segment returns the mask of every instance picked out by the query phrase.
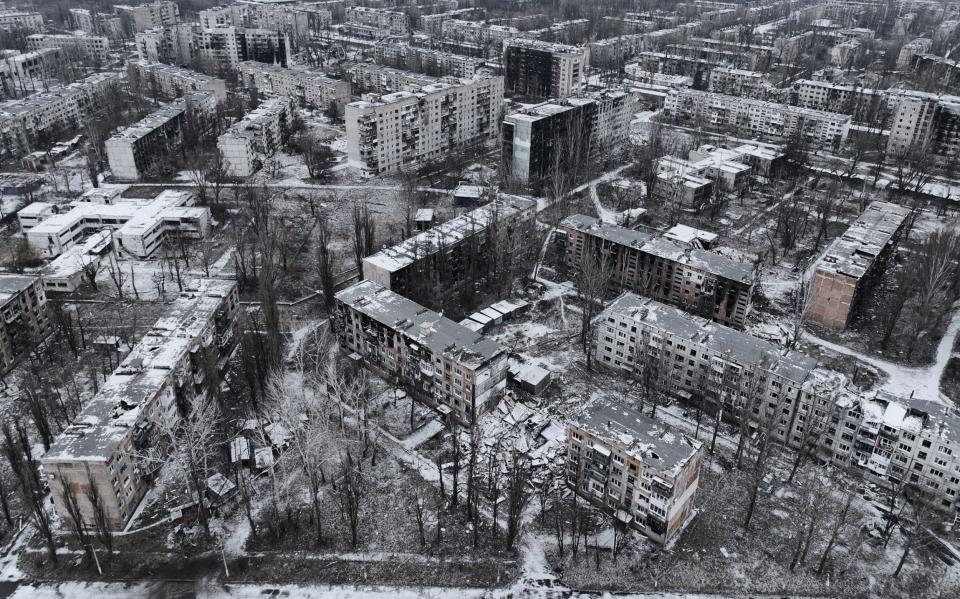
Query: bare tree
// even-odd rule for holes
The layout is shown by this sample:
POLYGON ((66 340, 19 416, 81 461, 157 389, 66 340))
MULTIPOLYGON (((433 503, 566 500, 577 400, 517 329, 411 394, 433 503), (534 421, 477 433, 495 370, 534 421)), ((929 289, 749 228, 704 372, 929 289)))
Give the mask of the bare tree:
POLYGON ((609 252, 603 248, 595 252, 585 248, 579 270, 575 277, 575 283, 579 295, 583 300, 581 318, 580 343, 586 357, 586 364, 588 369, 592 367, 593 320, 602 308, 605 297, 612 274, 612 266, 609 252))
POLYGON ((375 245, 375 222, 370 213, 367 202, 360 204, 356 203, 353 205, 354 251, 354 257, 362 278, 363 276, 363 259, 373 253, 375 245))
MULTIPOLYGON (((530 499, 528 487, 530 480, 530 471, 526 456, 517 450, 513 450, 508 457, 506 487, 507 519, 507 528, 505 542, 506 550, 512 551, 521 532, 522 518, 523 512, 530 499)), ((498 524, 494 522, 494 529, 498 524)))

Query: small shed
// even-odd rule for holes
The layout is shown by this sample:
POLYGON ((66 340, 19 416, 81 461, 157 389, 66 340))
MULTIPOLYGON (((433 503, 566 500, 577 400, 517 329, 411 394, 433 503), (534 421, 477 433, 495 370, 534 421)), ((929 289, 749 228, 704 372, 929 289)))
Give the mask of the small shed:
POLYGON ((425 231, 433 227, 435 223, 435 212, 433 209, 425 208, 421 208, 416 211, 414 218, 415 231, 425 231))
POLYGON ((511 360, 509 364, 508 374, 514 385, 526 392, 533 394, 538 394, 545 390, 551 381, 551 375, 549 371, 539 366, 532 364, 526 364, 511 360))
POLYGON ((476 185, 465 185, 462 181, 454 191, 453 196, 453 203, 457 206, 475 206, 480 205, 484 187, 476 185))
POLYGON ((260 470, 272 467, 274 463, 274 457, 272 447, 262 447, 254 449, 254 467, 259 470, 260 470))
POLYGON ((238 489, 236 484, 227 478, 221 473, 215 473, 206 480, 206 494, 207 498, 213 506, 219 505, 227 501, 237 493, 238 489))

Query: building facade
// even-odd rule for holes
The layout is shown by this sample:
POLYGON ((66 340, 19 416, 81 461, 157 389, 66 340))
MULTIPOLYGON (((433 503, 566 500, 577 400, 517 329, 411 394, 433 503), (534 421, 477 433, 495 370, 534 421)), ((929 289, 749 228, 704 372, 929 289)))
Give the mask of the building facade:
POLYGON ((809 299, 805 311, 805 317, 809 320, 836 330, 843 330, 855 314, 867 288, 883 272, 889 259, 896 252, 896 247, 910 216, 910 209, 889 202, 876 201, 871 203, 843 235, 835 239, 815 264, 809 290, 809 299))
POLYGON ((347 23, 388 30, 393 35, 405 35, 409 33, 409 18, 405 12, 359 6, 346 7, 345 18, 347 23))
POLYGON ((362 281, 337 294, 333 321, 340 345, 345 353, 357 353, 365 365, 379 374, 392 378, 411 391, 414 397, 432 406, 462 424, 468 425, 485 412, 493 408, 500 393, 505 389, 507 374, 507 351, 493 340, 486 338, 455 322, 371 281, 362 281))
POLYGON ((693 516, 693 507, 702 459, 702 443, 691 439, 681 432, 668 429, 658 422, 629 406, 601 404, 593 406, 577 421, 567 424, 566 441, 565 475, 569 485, 579 494, 619 521, 624 526, 630 526, 660 544, 667 544, 693 516))
POLYGON ((226 100, 226 84, 224 80, 206 75, 198 72, 165 64, 141 60, 137 61, 132 60, 127 62, 128 80, 139 80, 139 84, 143 90, 148 91, 155 88, 165 97, 171 99, 183 96, 189 92, 195 92, 208 91, 213 93, 218 103, 226 100))
POLYGON ((157 0, 151 3, 133 6, 127 5, 115 5, 114 7, 118 15, 130 23, 134 31, 138 32, 153 28, 174 25, 178 23, 180 17, 178 4, 171 0, 157 0))
POLYGON ((345 112, 348 159, 366 175, 391 173, 444 158, 449 152, 495 138, 503 109, 503 77, 495 76, 466 79, 447 78, 420 88, 416 92, 401 91, 348 104, 345 112))
POLYGON ((503 60, 505 79, 505 92, 517 95, 559 99, 580 93, 584 88, 587 57, 583 48, 528 39, 516 38, 504 42, 503 60))
POLYGON ((66 55, 81 61, 86 64, 101 65, 108 60, 110 49, 110 40, 106 37, 82 35, 56 34, 34 34, 27 37, 27 45, 29 50, 38 50, 46 48, 59 48, 66 55))
POLYGON ((289 98, 285 97, 267 99, 257 108, 245 115, 243 119, 233 125, 218 138, 218 149, 222 153, 228 173, 232 176, 245 177, 251 175, 262 167, 263 161, 279 150, 289 137, 293 109, 289 98))
POLYGON ((57 77, 64 63, 64 57, 59 48, 46 48, 25 53, 17 53, 0 58, 0 98, 19 98, 44 89, 52 83, 57 82, 57 77))
POLYGON ((37 32, 41 32, 45 30, 45 25, 43 17, 40 13, 36 12, 9 10, 0 10, 0 32, 4 32, 8 33, 18 31, 37 32))
POLYGON ((36 343, 47 336, 51 330, 50 318, 47 312, 46 297, 42 279, 35 276, 0 273, 0 313, 2 317, 0 324, 0 373, 4 374, 9 371, 24 354, 32 349, 36 343))
POLYGON ((205 401, 210 368, 224 369, 233 348, 232 327, 240 307, 236 282, 227 280, 203 279, 187 288, 139 342, 102 386, 98 394, 87 402, 75 421, 62 432, 41 460, 41 467, 59 517, 64 522, 71 522, 71 511, 63 501, 67 492, 75 499, 85 527, 95 528, 98 514, 90 499, 91 486, 95 487, 102 505, 102 515, 109 530, 121 530, 131 518, 161 469, 165 458, 165 431, 171 430, 186 415, 184 405, 205 401))
POLYGON ((474 76, 484 63, 481 59, 437 50, 417 47, 391 39, 377 43, 375 50, 375 59, 377 63, 396 69, 415 72, 437 77, 450 76, 464 78, 469 78, 474 76))
POLYGON ((346 106, 351 100, 351 86, 349 82, 331 78, 311 70, 293 67, 285 68, 275 65, 246 60, 240 64, 240 76, 245 87, 252 88, 271 95, 288 97, 294 100, 301 106, 307 106, 325 111, 334 105, 338 114, 342 114, 346 106))
POLYGON ((686 247, 668 238, 604 223, 594 218, 575 214, 563 220, 559 226, 566 236, 566 259, 568 267, 576 272, 583 268, 586 260, 602 260, 611 268, 610 286, 611 290, 628 290, 677 305, 716 322, 739 328, 744 326, 751 307, 752 294, 757 278, 756 265, 738 262, 714 252, 693 247, 686 247))

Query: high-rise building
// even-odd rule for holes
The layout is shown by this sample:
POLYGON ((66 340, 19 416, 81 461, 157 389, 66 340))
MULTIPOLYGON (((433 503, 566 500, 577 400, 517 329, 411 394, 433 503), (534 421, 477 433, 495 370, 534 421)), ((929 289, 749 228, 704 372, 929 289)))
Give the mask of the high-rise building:
POLYGON ((138 32, 153 28, 173 25, 179 22, 179 7, 177 3, 171 0, 156 0, 151 3, 133 6, 127 5, 114 5, 117 14, 123 19, 127 20, 134 31, 138 32))
POLYGON ((582 92, 585 82, 586 54, 583 48, 528 39, 516 38, 504 42, 503 60, 505 79, 505 93, 527 96, 561 99, 582 92))
POLYGON ((368 175, 391 173, 441 159, 451 151, 496 137, 503 108, 503 77, 477 77, 470 79, 446 78, 413 91, 405 91, 371 97, 347 105, 345 115, 349 161, 368 175))

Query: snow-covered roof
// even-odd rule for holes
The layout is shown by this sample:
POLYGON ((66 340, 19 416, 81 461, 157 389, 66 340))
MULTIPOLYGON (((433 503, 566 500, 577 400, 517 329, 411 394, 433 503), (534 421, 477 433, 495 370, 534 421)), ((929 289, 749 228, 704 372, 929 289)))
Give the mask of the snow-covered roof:
POLYGON ((858 279, 871 269, 874 261, 900 229, 910 214, 909 209, 899 205, 881 201, 873 201, 845 233, 833 241, 816 265, 818 271, 833 272, 858 279))
POLYGON ((410 340, 427 348, 435 355, 450 358, 469 368, 477 368, 504 352, 503 348, 496 342, 473 331, 447 318, 371 281, 362 281, 336 294, 336 299, 393 330, 399 332, 410 340))
POLYGON ((643 252, 684 264, 688 264, 708 273, 750 285, 754 279, 754 268, 752 264, 736 261, 715 252, 696 248, 686 247, 667 237, 659 237, 652 234, 605 223, 596 218, 583 215, 573 215, 561 221, 561 226, 599 237, 607 241, 636 249, 643 252))

